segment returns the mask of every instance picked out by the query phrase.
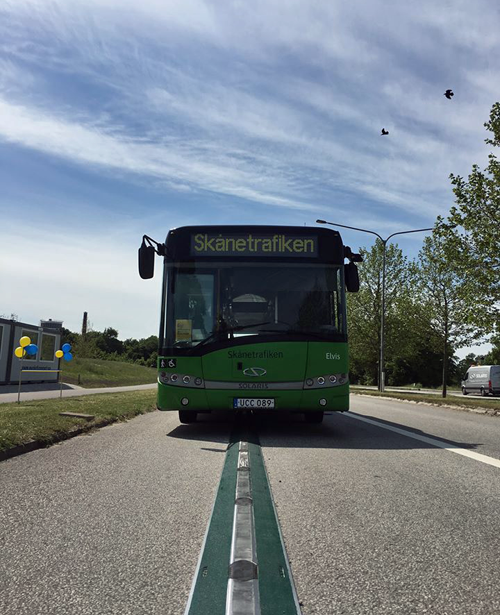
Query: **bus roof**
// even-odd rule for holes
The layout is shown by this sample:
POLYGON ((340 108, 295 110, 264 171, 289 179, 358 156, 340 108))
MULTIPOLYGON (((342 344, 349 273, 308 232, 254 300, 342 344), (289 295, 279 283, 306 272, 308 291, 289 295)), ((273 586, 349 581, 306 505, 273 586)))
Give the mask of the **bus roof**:
POLYGON ((216 226, 204 225, 202 226, 189 226, 173 229, 168 233, 166 241, 166 259, 177 262, 208 261, 212 260, 231 261, 242 259, 253 261, 289 262, 320 262, 340 265, 344 263, 344 248, 341 237, 338 231, 317 227, 250 225, 228 225, 216 226))

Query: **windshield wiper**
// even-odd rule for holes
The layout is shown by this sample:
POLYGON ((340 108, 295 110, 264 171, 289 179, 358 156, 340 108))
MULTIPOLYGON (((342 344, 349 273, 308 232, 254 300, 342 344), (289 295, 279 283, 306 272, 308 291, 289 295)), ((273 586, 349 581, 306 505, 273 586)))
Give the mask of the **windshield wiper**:
POLYGON ((192 347, 192 349, 198 348, 214 340, 218 337, 222 335, 229 334, 243 330, 243 329, 270 324, 271 321, 264 321, 266 322, 251 324, 241 325, 234 327, 226 327, 222 329, 215 331, 206 338, 198 343, 197 345, 192 347))
POLYGON ((270 321, 264 321, 266 322, 256 323, 252 324, 240 325, 229 330, 230 332, 244 330, 242 329, 260 326, 269 324, 272 322, 270 321))

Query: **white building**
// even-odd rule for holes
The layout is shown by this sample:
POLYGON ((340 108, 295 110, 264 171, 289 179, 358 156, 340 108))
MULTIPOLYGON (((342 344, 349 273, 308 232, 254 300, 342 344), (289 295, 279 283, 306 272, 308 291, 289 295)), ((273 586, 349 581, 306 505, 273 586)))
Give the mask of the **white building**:
POLYGON ((61 334, 62 322, 56 321, 41 321, 40 326, 32 325, 11 320, 0 318, 0 385, 18 383, 21 368, 23 370, 22 382, 58 382, 58 372, 60 360, 56 358, 55 353, 61 346, 61 334), (15 356, 15 350, 20 344, 20 338, 27 335, 33 344, 37 344, 38 352, 32 356, 25 356, 22 360, 15 356), (30 370, 36 370, 35 374, 30 370))

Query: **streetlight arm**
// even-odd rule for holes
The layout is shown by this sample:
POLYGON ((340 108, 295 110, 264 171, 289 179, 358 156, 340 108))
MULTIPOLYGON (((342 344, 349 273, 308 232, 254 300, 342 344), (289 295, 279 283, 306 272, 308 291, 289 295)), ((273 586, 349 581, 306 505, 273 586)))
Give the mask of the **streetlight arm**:
POLYGON ((432 228, 424 228, 422 229, 409 230, 407 231, 396 232, 388 236, 386 240, 384 241, 388 241, 391 238, 397 235, 419 232, 427 231, 431 231, 434 229, 432 228))
POLYGON ((333 223, 323 220, 319 219, 315 221, 320 224, 326 224, 330 225, 369 233, 374 235, 378 237, 383 243, 387 243, 389 239, 397 235, 419 232, 428 231, 432 231, 434 228, 427 228, 396 232, 390 235, 385 239, 382 238, 382 236, 375 232, 370 230, 344 225, 337 223, 333 223))
POLYGON ((344 225, 336 223, 332 223, 324 220, 319 220, 319 219, 315 221, 320 224, 326 224, 334 226, 338 226, 344 228, 360 231, 369 233, 377 236, 382 241, 384 241, 382 237, 377 233, 376 232, 365 229, 344 225))

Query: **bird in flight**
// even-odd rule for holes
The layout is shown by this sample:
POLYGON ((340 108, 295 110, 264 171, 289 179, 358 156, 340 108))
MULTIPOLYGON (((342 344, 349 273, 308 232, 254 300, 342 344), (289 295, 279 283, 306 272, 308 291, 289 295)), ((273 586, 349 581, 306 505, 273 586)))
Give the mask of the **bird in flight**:
POLYGON ((385 128, 382 128, 381 135, 382 136, 388 135, 389 134, 389 130, 388 132, 385 128))
POLYGON ((454 95, 453 91, 450 89, 448 89, 444 94, 444 95, 447 99, 451 100, 451 99, 454 95))

